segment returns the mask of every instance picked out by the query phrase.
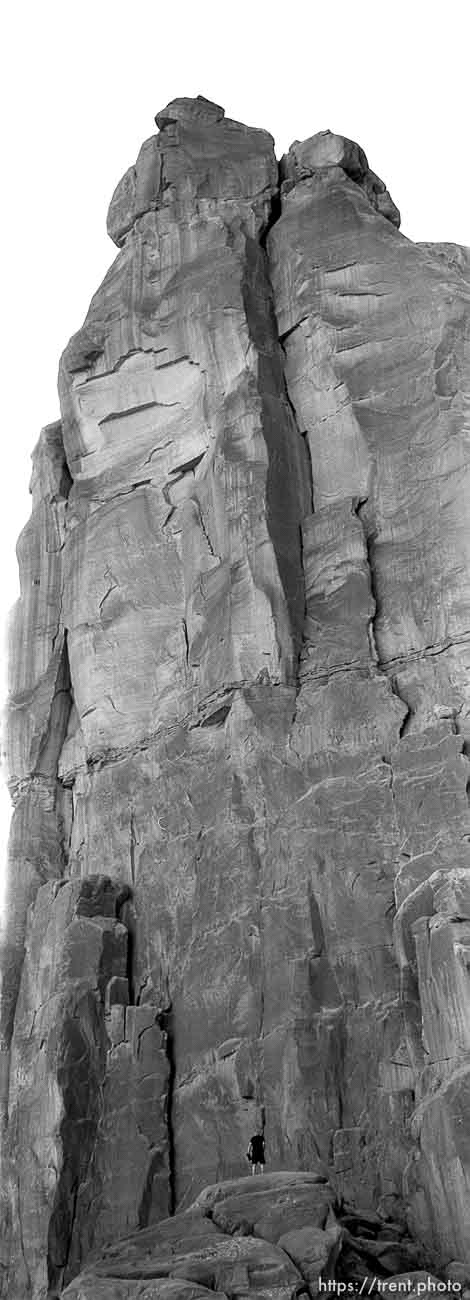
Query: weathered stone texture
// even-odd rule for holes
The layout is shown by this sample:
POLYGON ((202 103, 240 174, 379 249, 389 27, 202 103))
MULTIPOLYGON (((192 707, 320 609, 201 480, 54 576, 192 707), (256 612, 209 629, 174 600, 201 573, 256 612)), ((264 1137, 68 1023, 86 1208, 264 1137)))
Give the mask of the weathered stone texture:
POLYGON ((11 1051, 8 1138, 4 1171, 12 1211, 9 1242, 11 1294, 44 1295, 48 1284, 55 1288, 77 1271, 91 1249, 117 1232, 123 1233, 147 1220, 152 1194, 156 1211, 168 1213, 168 1143, 166 1117, 168 1063, 164 1038, 158 1025, 154 1006, 128 1006, 127 956, 128 930, 117 917, 128 893, 107 878, 88 877, 84 880, 51 882, 38 891, 29 927, 11 1051))
MULTIPOLYGON (((399 233, 399 212, 357 144, 327 132, 293 145, 278 169, 270 135, 225 119, 223 110, 201 98, 170 103, 112 198, 107 227, 120 250, 59 368, 62 422, 43 432, 35 459, 32 518, 20 542, 22 593, 13 625, 10 768, 16 810, 12 835, 2 1017, 11 1266, 4 1283, 11 1300, 42 1298, 47 1279, 69 1281, 95 1246, 189 1206, 204 1184, 241 1175, 249 1135, 264 1122, 271 1170, 326 1170, 337 1195, 366 1216, 377 1209, 410 1226, 430 1259, 470 1261, 468 1115, 468 931, 470 582, 468 508, 469 254, 453 245, 414 245, 399 233), (23 1152, 19 1195, 11 1167, 13 1133, 27 1134, 35 1110, 40 1141, 33 1175, 23 1152), (72 1015, 93 1085, 70 1092, 63 1061, 81 1046, 67 1037, 72 1015), (88 1136, 78 1152, 72 1121, 78 1105, 88 1136), (28 1071, 32 1052, 46 1073, 33 1088, 28 1071), (33 1021, 42 979, 44 1008, 33 1021)), ((284 1233, 291 1267, 308 1277, 338 1256, 338 1232, 327 1227, 328 1194, 314 1189, 320 1216, 302 1219, 303 1190, 287 1209, 260 1216, 265 1268, 279 1267, 266 1244, 284 1233)), ((224 1291, 223 1265, 208 1282, 183 1273, 194 1300, 207 1285, 224 1291)), ((234 1251, 245 1280, 258 1256, 248 1237, 234 1251)), ((70 1285, 81 1299, 112 1294, 98 1278, 70 1285)), ((147 1294, 177 1297, 173 1282, 160 1279, 147 1294)), ((284 1262, 270 1292, 291 1293, 284 1262)), ((125 1274, 115 1295, 144 1295, 125 1274)), ((256 1236, 256 1222, 245 1200, 236 1210, 256 1236)), ((340 1238, 361 1278, 356 1244, 340 1238)), ((418 1267, 410 1244, 404 1266, 418 1267)))
POLYGON ((380 1297, 398 1269, 410 1268, 411 1284, 424 1275, 415 1271, 423 1261, 402 1227, 377 1215, 361 1217, 350 1213, 338 1220, 331 1206, 332 1192, 317 1173, 275 1173, 255 1180, 239 1179, 207 1187, 188 1210, 104 1250, 63 1293, 72 1300, 143 1300, 206 1300, 211 1295, 234 1297, 259 1296, 261 1300, 293 1300, 303 1292, 313 1298, 325 1292, 325 1284, 334 1279, 356 1281, 358 1290, 367 1282, 372 1295, 380 1297), (296 1217, 300 1226, 280 1234, 283 1222, 288 1225, 296 1217), (372 1266, 375 1276, 367 1271, 372 1266))

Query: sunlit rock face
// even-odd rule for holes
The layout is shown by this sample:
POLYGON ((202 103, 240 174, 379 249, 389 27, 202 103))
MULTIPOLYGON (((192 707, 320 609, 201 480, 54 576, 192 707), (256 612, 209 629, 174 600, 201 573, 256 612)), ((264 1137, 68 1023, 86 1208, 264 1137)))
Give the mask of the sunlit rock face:
POLYGON ((468 694, 470 647, 468 418, 469 254, 453 245, 414 245, 399 233, 399 211, 357 144, 326 131, 292 147, 278 169, 271 136, 226 119, 222 108, 201 98, 172 101, 112 197, 107 226, 119 252, 59 367, 62 422, 44 430, 34 456, 32 517, 19 543, 22 595, 12 620, 9 761, 14 800, 1 1018, 4 1110, 4 1293, 15 1300, 68 1284, 94 1248, 188 1205, 204 1184, 243 1173, 248 1138, 263 1123, 271 1170, 310 1170, 320 1158, 340 1200, 405 1221, 433 1259, 470 1261, 468 968, 469 924, 468 694), (91 1083, 87 1094, 68 1085, 81 1044, 91 1083), (92 911, 80 922, 80 891, 91 878, 92 911), (79 1155, 72 1135, 77 1114, 89 1134, 79 1155), (35 1112, 34 1177, 25 1153, 35 1112))

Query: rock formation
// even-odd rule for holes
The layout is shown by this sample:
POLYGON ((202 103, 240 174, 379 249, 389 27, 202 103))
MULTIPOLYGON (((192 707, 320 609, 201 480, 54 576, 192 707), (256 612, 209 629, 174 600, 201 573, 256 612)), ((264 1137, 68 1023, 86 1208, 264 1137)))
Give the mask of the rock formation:
MULTIPOLYGON (((347 1216, 338 1222, 333 1206, 334 1193, 319 1172, 267 1174, 263 1179, 241 1178, 207 1187, 190 1208, 104 1249, 64 1291, 67 1300, 170 1300, 208 1300, 213 1293, 236 1299, 250 1295, 268 1300, 293 1300, 300 1295, 316 1297, 328 1281, 347 1279, 359 1289, 371 1272, 384 1289, 395 1268, 403 1265, 411 1279, 423 1276, 415 1267, 420 1254, 399 1225, 380 1223, 375 1216, 347 1216)), ((423 1286, 418 1294, 426 1295, 423 1286)))
MULTIPOLYGON (((19 542, 21 594, 12 622, 9 769, 14 803, 2 968, 1 1039, 3 1140, 2 1223, 3 1294, 11 1300, 41 1300, 66 1288, 77 1298, 145 1295, 202 1300, 200 1270, 147 1289, 72 1282, 93 1254, 136 1232, 140 1246, 173 1211, 176 1236, 194 1223, 193 1203, 205 1186, 241 1177, 250 1133, 264 1124, 269 1168, 306 1186, 320 1168, 332 1191, 325 1216, 307 1231, 333 1229, 325 1259, 337 1259, 340 1211, 412 1236, 404 1266, 470 1266, 470 905, 468 720, 470 625, 468 416, 470 252, 452 245, 414 245, 399 232, 399 212, 357 144, 326 131, 292 147, 277 167, 271 135, 226 119, 222 108, 200 97, 172 101, 111 199, 107 229, 120 250, 60 364, 61 422, 44 429, 33 457, 32 516, 19 542)), ((245 1291, 266 1240, 257 1289, 284 1297, 314 1284, 314 1250, 301 1215, 287 1214, 277 1237, 256 1230, 249 1211, 246 1242, 231 1248, 246 1281, 228 1284, 226 1265, 209 1270, 211 1288, 245 1291), (277 1240, 295 1234, 281 1261, 277 1240)))

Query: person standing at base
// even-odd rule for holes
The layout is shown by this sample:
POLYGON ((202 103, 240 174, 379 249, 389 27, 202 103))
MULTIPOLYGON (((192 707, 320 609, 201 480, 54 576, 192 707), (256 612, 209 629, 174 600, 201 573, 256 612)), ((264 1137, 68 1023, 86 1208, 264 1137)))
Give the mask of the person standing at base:
POLYGON ((247 1155, 252 1167, 252 1176, 263 1172, 265 1163, 265 1142, 264 1135, 258 1133, 251 1138, 248 1150, 247 1155))

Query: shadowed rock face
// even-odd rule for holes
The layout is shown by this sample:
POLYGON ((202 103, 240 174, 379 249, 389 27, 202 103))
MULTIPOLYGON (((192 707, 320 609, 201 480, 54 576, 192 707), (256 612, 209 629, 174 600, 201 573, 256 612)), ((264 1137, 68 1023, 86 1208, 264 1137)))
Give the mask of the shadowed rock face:
MULTIPOLYGON (((15 1300, 58 1292, 102 1244, 186 1208, 205 1184, 241 1175, 249 1136, 264 1123, 271 1170, 326 1169, 338 1203, 406 1222, 430 1260, 470 1262, 468 955, 470 948, 468 705, 470 604, 468 499, 469 253, 452 245, 414 245, 399 233, 399 213, 359 146, 327 131, 293 146, 278 168, 270 135, 226 119, 222 108, 201 98, 170 103, 110 202, 108 228, 120 251, 60 362, 61 423, 44 429, 34 456, 32 517, 19 542, 21 596, 12 622, 9 768, 14 800, 0 1026, 4 1125, 3 1232, 4 1294, 15 1300)), ((302 1250, 311 1272, 326 1243, 308 1238, 293 1209, 283 1224, 293 1269, 302 1250)))

